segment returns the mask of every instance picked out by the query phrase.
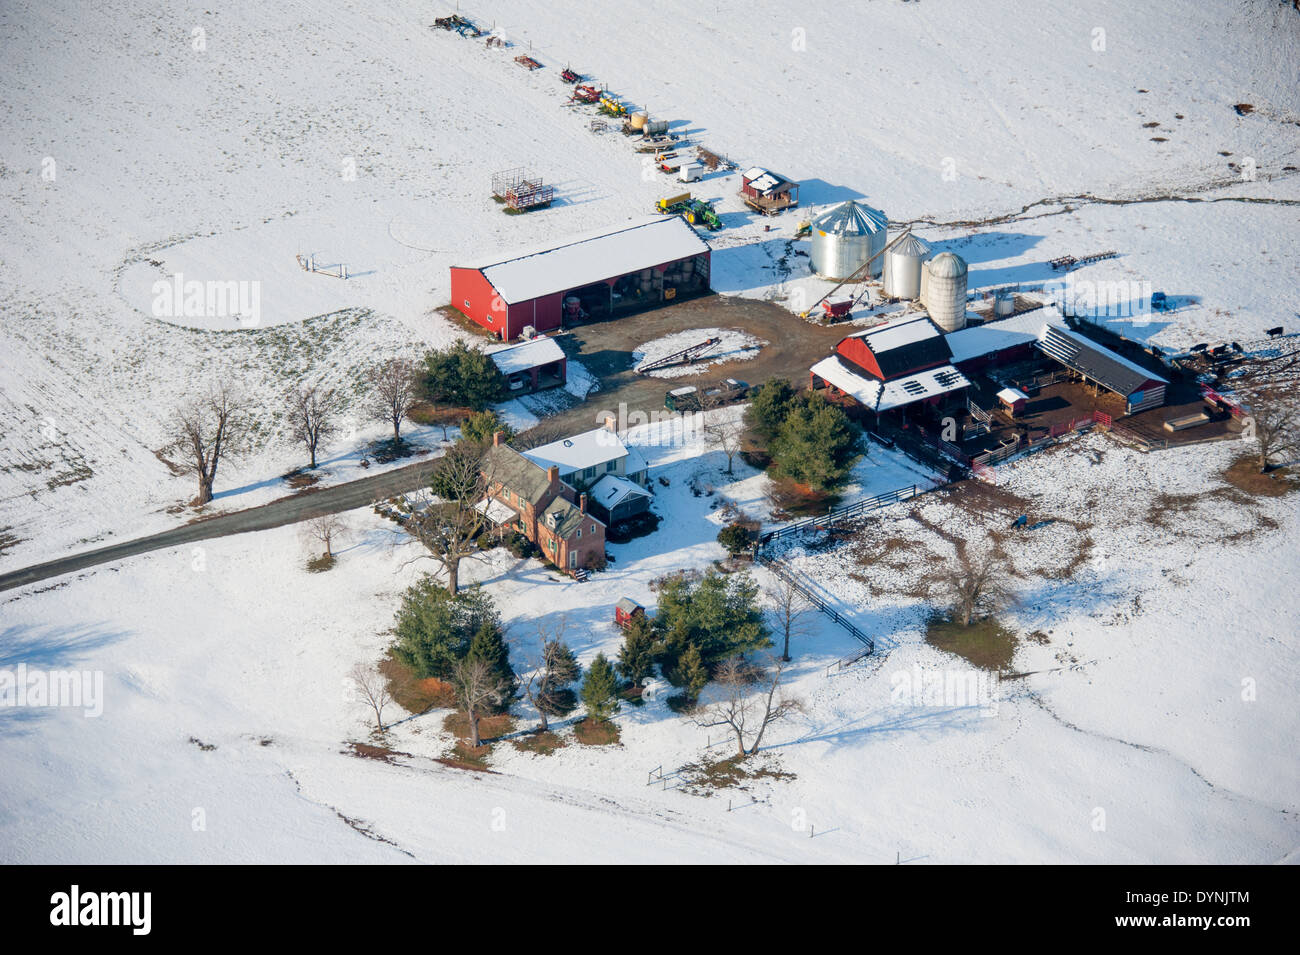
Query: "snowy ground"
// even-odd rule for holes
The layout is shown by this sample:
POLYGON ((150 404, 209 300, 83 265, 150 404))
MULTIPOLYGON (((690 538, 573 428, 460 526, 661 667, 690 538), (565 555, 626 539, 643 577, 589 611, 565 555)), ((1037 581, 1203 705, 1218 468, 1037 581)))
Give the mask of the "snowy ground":
MULTIPOLYGON (((361 448, 384 433, 359 414, 357 376, 368 364, 465 335, 443 317, 452 262, 642 216, 679 185, 651 174, 619 134, 592 134, 585 111, 566 107, 556 68, 566 62, 740 165, 762 164, 801 182, 801 213, 763 222, 742 211, 736 174, 710 174, 690 190, 716 203, 726 228, 711 235, 714 289, 806 308, 830 285, 808 275, 797 220, 845 198, 862 198, 969 262, 971 289, 1051 280, 1048 259, 1115 249, 1120 256, 1073 272, 1076 282, 1130 282, 1171 295, 1174 313, 1114 319, 1121 333, 1173 347, 1293 326, 1300 265, 1300 83, 1280 64, 1300 62, 1300 29, 1290 7, 1267 0, 1211 0, 1179 11, 1112 0, 969 4, 955 0, 839 6, 664 0, 597 18, 579 1, 488 0, 464 9, 546 64, 530 74, 502 51, 428 27, 439 11, 415 0, 375 4, 235 3, 212 11, 117 0, 92 6, 58 0, 0 9, 6 95, 0 101, 0 533, 0 570, 178 523, 195 488, 160 459, 170 410, 210 379, 236 379, 257 414, 260 448, 223 468, 215 508, 245 507, 284 493, 279 477, 304 462, 284 435, 279 395, 301 381, 320 381, 349 395, 349 431, 327 455, 327 481, 356 475, 361 448), (160 301, 155 283, 180 273, 186 281, 242 284, 257 314, 193 314, 160 301), (551 210, 510 218, 487 195, 492 171, 527 165, 558 188, 551 210), (348 280, 303 271, 294 257, 314 255, 318 266, 347 265, 348 280)), ((384 543, 388 525, 361 511, 339 569, 309 576, 292 527, 149 556, 4 596, 0 662, 102 668, 108 680, 105 716, 0 710, 0 749, 12 771, 0 783, 0 857, 8 861, 408 860, 398 848, 360 836, 341 814, 424 860, 559 859, 941 861, 1276 861, 1295 851, 1295 509, 1288 499, 1226 509, 1209 502, 1171 528, 1151 523, 1159 492, 1214 487, 1223 445, 1146 457, 1108 446, 1102 459, 1053 453, 999 471, 1051 514, 1086 507, 1104 570, 1031 592, 1017 614, 1051 641, 1021 648, 1025 670, 1076 658, 1084 667, 1028 680, 989 717, 956 709, 901 710, 891 704, 892 674, 954 666, 918 641, 919 601, 844 574, 844 553, 798 554, 893 650, 879 662, 828 678, 821 669, 855 644, 820 618, 804 641, 794 685, 809 709, 776 740, 780 760, 798 779, 757 792, 767 802, 728 815, 722 803, 644 787, 646 769, 696 759, 709 739, 654 704, 625 715, 622 750, 567 749, 549 759, 502 751, 499 776, 472 776, 427 761, 443 742, 429 719, 398 730, 411 766, 392 767, 338 754, 363 731, 361 710, 338 690, 353 661, 373 659, 411 569, 384 543), (1275 521, 1245 540, 1236 522, 1275 521), (790 827, 802 811, 819 835, 790 827)), ((481 571, 522 641, 540 609, 570 613, 584 658, 614 645, 609 606, 623 593, 645 600, 653 576, 716 559, 720 498, 765 517, 762 479, 739 464, 731 477, 688 440, 649 453, 671 485, 658 488, 663 530, 614 552, 617 562, 583 588, 504 561, 481 571)), ((915 466, 876 450, 854 473, 862 495, 918 482, 915 466)), ((559 397, 532 396, 502 408, 516 428, 536 422, 559 397)), ((1065 527, 1051 524, 1038 539, 1070 544, 1065 527)), ((431 449, 442 430, 414 429, 431 449)))
MULTIPOLYGON (((290 527, 152 555, 6 598, 6 662, 104 671, 104 713, 97 720, 69 710, 0 710, 0 750, 6 765, 30 767, 0 780, 0 857, 5 861, 893 861, 896 856, 923 862, 1267 862, 1287 858, 1297 844, 1294 686, 1300 671, 1289 597, 1298 582, 1294 551, 1275 548, 1300 528, 1287 501, 1224 506, 1210 497, 1165 533, 1143 521, 1158 492, 1199 494, 1234 448, 1211 446, 1146 456, 1091 435, 1069 448, 1002 468, 1003 486, 1032 499, 1034 521, 1079 514, 1090 522, 1088 559, 1075 577, 1052 582, 1049 571, 1078 543, 1078 529, 1058 522, 1022 534, 1018 559, 1027 570, 1014 620, 1022 632, 1045 631, 1047 644, 1023 643, 1015 668, 1043 673, 993 688, 979 701, 910 700, 899 688, 968 673, 962 662, 925 646, 917 626, 925 604, 906 595, 910 578, 874 558, 875 544, 913 521, 905 504, 885 513, 856 539, 827 550, 791 550, 792 564, 824 585, 889 651, 829 677, 825 668, 857 645, 818 614, 797 639, 790 688, 806 709, 774 732, 770 760, 797 778, 712 797, 646 785, 648 771, 724 754, 726 743, 670 712, 661 698, 620 714, 621 747, 569 746, 548 757, 496 745, 490 777, 435 763, 451 742, 437 712, 403 721, 389 735, 395 766, 346 755, 346 743, 367 738, 365 710, 345 686, 351 665, 377 657, 401 589, 421 570, 388 523, 358 510, 336 568, 323 576, 305 573, 306 545, 290 527), (176 602, 200 610, 177 627, 176 602), (1253 526, 1259 535, 1247 542, 1232 536, 1253 526)), ((726 501, 761 514, 761 477, 689 440, 668 448, 644 442, 664 523, 655 535, 610 548, 616 562, 582 586, 498 551, 471 569, 503 609, 518 662, 535 652, 537 620, 567 619, 567 636, 584 662, 618 647, 611 606, 622 595, 652 605, 651 579, 682 567, 704 567, 723 554, 714 540, 726 501)), ((977 520, 929 496, 918 511, 935 525, 965 534, 977 520)), ((872 450, 878 494, 907 466, 884 451, 872 450)), ((941 553, 944 541, 910 525, 908 537, 941 553)))

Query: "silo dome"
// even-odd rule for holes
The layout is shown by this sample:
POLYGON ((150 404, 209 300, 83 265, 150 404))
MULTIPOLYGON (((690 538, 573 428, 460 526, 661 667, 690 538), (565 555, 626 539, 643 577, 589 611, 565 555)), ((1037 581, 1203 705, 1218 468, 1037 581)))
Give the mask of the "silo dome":
MULTIPOLYGON (((871 207, 850 200, 834 207, 813 219, 810 256, 813 270, 822 277, 839 280, 848 278, 858 271, 868 259, 880 252, 886 244, 888 220, 884 213, 871 207)), ((869 269, 871 277, 879 277, 883 264, 878 256, 869 269)))
POLYGON ((943 331, 950 332, 962 329, 966 325, 967 263, 959 256, 950 252, 943 252, 926 262, 923 267, 921 282, 921 299, 930 316, 943 331))
POLYGON ((920 297, 922 266, 932 255, 931 246, 909 232, 884 254, 883 278, 885 295, 895 299, 914 300, 920 297))

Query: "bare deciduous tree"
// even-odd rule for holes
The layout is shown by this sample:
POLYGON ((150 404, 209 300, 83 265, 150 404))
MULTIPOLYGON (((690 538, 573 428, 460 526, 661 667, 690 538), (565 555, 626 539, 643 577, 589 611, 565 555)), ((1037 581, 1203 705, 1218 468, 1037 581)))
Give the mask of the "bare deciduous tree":
POLYGON ((459 704, 466 714, 469 724, 471 747, 480 747, 479 722, 482 711, 486 708, 500 703, 504 695, 504 686, 500 677, 486 661, 471 656, 456 663, 452 681, 459 704))
POLYGON ((343 519, 337 514, 324 514, 311 519, 304 525, 305 531, 309 537, 324 547, 324 557, 332 558, 332 544, 346 534, 348 528, 343 519))
POLYGON ((223 383, 211 385, 206 395, 188 402, 174 412, 172 438, 168 448, 185 456, 182 468, 198 477, 199 493, 193 504, 203 505, 211 501, 218 468, 223 457, 232 456, 245 449, 248 437, 247 416, 243 400, 233 388, 223 383))
POLYGON ((759 693, 750 689, 756 683, 754 666, 738 655, 723 661, 713 679, 719 690, 719 696, 700 710, 693 722, 702 727, 725 727, 734 735, 737 745, 737 756, 742 759, 758 752, 767 728, 800 708, 799 701, 786 698, 780 691, 780 683, 785 664, 779 657, 770 657, 768 673, 762 675, 759 693))
POLYGON ((783 637, 782 661, 787 663, 791 661, 790 646, 792 637, 800 635, 805 631, 804 622, 806 614, 812 609, 811 605, 792 581, 778 575, 768 593, 773 605, 772 614, 775 619, 777 632, 783 637))
POLYGON ((337 432, 336 417, 341 405, 341 399, 334 391, 313 384, 292 389, 287 396, 289 429, 294 440, 303 445, 309 453, 311 470, 317 468, 317 453, 337 432))
POLYGON ((958 545, 956 562, 943 569, 937 585, 938 595, 951 602, 953 619, 963 626, 970 626, 980 612, 994 613, 1010 600, 1008 579, 1013 573, 1012 565, 1005 555, 996 548, 991 546, 973 554, 969 545, 958 545))
POLYGON ((427 549, 427 556, 437 562, 447 577, 447 589, 453 595, 458 592, 459 569, 462 561, 479 555, 478 538, 491 523, 485 512, 475 507, 486 495, 490 480, 484 473, 484 449, 462 443, 453 446, 436 462, 429 494, 415 504, 404 528, 427 549))
POLYGON ((375 667, 357 663, 351 672, 351 680, 362 699, 372 710, 377 732, 383 734, 387 727, 383 718, 383 711, 392 701, 387 679, 375 667))
POLYGON ((570 435, 570 430, 554 420, 543 419, 539 424, 510 438, 510 446, 522 452, 559 440, 570 435))
POLYGON ((524 695, 539 713, 540 720, 539 731, 546 732, 549 728, 549 714, 557 710, 562 691, 577 678, 579 669, 571 651, 566 646, 563 639, 567 626, 567 617, 561 616, 552 622, 538 621, 538 634, 541 648, 540 659, 523 686, 524 695))
POLYGON ((401 425, 417 399, 417 388, 419 380, 418 366, 414 361, 404 358, 392 358, 373 367, 366 378, 369 392, 365 407, 372 418, 392 425, 395 443, 401 443, 400 431, 401 425))
POLYGON ((743 420, 728 414, 717 414, 704 426, 705 433, 711 444, 727 456, 727 474, 733 474, 734 457, 743 449, 743 443, 747 430, 743 420))
POLYGON ((1294 454, 1300 447, 1300 407, 1293 389, 1280 382, 1273 382, 1252 390, 1249 395, 1250 413, 1243 424, 1243 438, 1257 442, 1257 461, 1260 473, 1266 473, 1272 466, 1274 459, 1280 456, 1294 454))

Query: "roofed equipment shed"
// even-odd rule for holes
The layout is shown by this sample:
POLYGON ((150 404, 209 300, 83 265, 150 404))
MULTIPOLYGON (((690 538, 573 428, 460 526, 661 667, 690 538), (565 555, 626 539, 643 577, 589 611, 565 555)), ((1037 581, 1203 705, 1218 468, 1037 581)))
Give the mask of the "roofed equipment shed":
POLYGON ((451 267, 451 305, 505 341, 514 340, 530 328, 537 333, 552 330, 587 316, 597 318, 616 316, 710 290, 710 247, 681 216, 654 216, 602 231, 574 236, 544 246, 493 257, 475 264, 451 267))
POLYGON ((1037 347, 1045 354, 1087 379, 1125 399, 1126 414, 1135 414, 1164 404, 1167 380, 1075 331, 1050 324, 1045 324, 1037 347))

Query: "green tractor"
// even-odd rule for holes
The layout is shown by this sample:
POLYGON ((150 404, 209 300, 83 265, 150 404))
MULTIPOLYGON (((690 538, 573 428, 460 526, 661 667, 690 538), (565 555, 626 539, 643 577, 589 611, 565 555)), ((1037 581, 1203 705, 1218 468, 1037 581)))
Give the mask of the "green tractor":
POLYGON ((675 210, 684 216, 690 223, 703 225, 712 232, 722 228, 722 223, 713 208, 708 202, 698 199, 692 199, 680 204, 680 208, 675 210))

